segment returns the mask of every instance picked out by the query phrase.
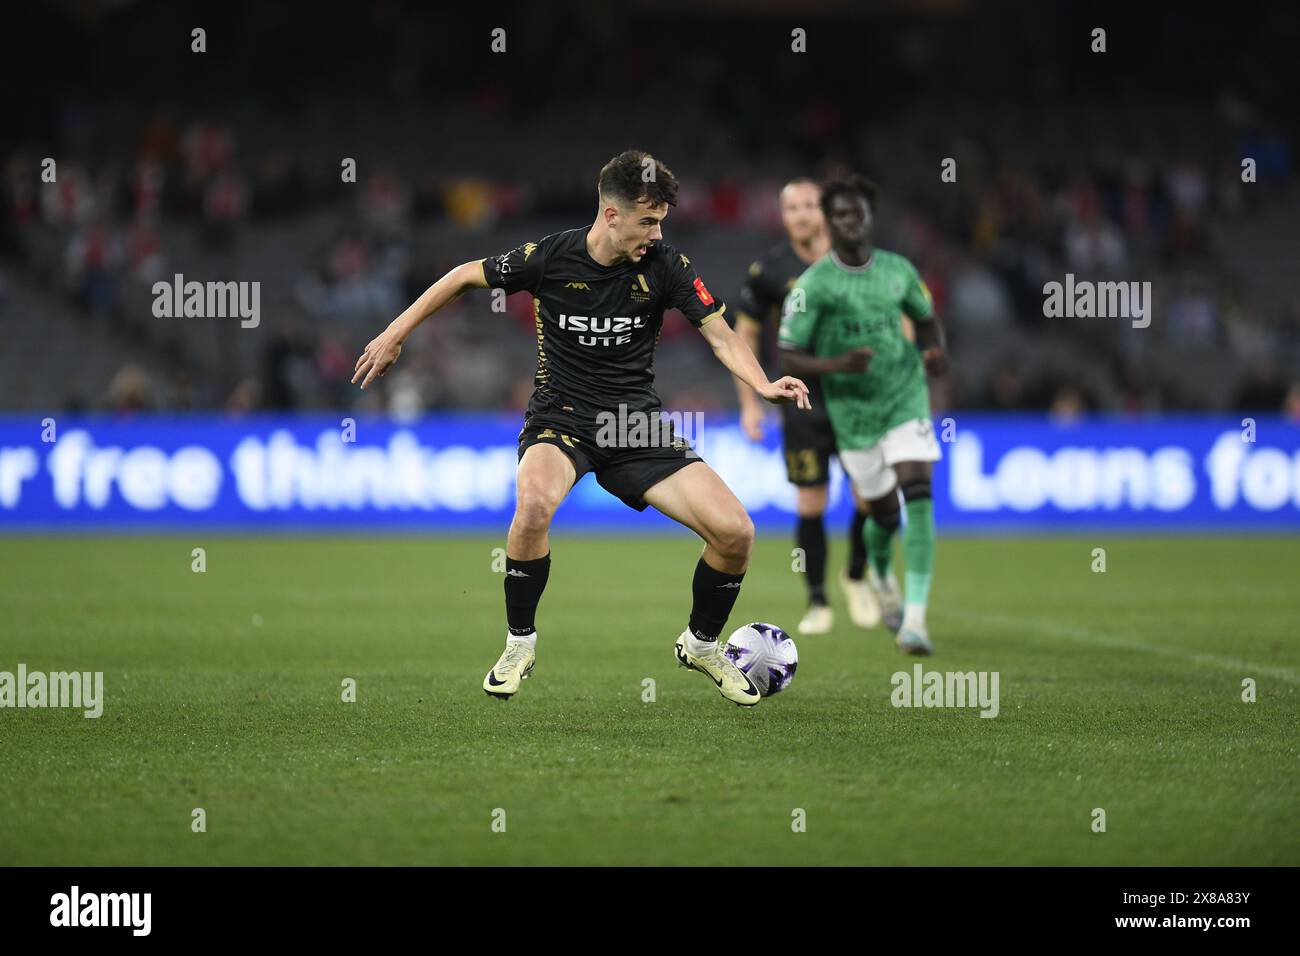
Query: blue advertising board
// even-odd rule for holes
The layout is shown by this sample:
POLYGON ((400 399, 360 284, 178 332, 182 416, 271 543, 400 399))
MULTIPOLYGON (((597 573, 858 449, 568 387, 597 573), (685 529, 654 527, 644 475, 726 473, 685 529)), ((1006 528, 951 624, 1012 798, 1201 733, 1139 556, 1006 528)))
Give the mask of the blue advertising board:
MULTIPOLYGON (((0 531, 167 529, 410 531, 504 530, 513 507, 518 415, 433 415, 414 422, 332 416, 63 418, 0 416, 0 531)), ((1092 418, 1062 425, 1038 416, 952 415, 935 422, 944 456, 935 469, 936 521, 947 530, 984 531, 1118 529, 1300 530, 1300 426, 1277 418, 1092 418)), ((689 436, 762 526, 788 528, 794 505, 775 426, 761 444, 746 440, 732 416, 709 414, 689 436)), ((590 476, 580 481, 556 520, 563 527, 628 531, 661 529, 672 523, 653 512, 636 513, 608 494, 590 476)), ((835 465, 831 485, 831 514, 846 514, 850 505, 844 478, 835 465)))

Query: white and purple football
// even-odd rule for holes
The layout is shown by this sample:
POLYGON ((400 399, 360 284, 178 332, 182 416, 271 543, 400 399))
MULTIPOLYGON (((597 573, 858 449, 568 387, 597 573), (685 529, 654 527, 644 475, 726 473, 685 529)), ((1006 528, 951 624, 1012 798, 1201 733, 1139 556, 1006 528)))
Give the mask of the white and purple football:
POLYGON ((723 650, 727 658, 749 677, 763 697, 770 697, 785 689, 793 679, 798 663, 797 649, 793 640, 783 629, 772 624, 756 622, 741 627, 731 634, 723 650))

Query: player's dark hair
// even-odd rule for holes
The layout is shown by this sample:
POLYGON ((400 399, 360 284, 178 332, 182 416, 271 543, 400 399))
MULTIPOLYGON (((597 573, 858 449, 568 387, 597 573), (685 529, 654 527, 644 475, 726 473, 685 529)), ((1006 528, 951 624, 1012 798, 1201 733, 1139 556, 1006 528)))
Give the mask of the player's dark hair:
POLYGON ((824 215, 829 221, 831 204, 835 197, 841 195, 857 195, 866 199, 870 210, 875 213, 878 188, 874 182, 860 175, 855 174, 830 180, 821 185, 820 205, 824 215))
POLYGON ((633 206, 644 197, 652 206, 676 205, 678 190, 677 180, 669 168, 646 152, 639 150, 626 150, 613 158, 602 168, 598 180, 598 192, 603 199, 614 199, 627 206, 633 206))

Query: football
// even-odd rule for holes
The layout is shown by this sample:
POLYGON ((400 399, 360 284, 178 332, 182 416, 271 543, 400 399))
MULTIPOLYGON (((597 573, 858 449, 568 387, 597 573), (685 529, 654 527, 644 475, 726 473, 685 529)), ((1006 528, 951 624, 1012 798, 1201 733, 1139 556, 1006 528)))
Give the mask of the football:
POLYGON ((791 637, 781 628, 768 623, 756 622, 741 627, 731 634, 723 650, 725 655, 750 678, 763 697, 770 697, 785 689, 793 679, 798 663, 797 647, 791 637))

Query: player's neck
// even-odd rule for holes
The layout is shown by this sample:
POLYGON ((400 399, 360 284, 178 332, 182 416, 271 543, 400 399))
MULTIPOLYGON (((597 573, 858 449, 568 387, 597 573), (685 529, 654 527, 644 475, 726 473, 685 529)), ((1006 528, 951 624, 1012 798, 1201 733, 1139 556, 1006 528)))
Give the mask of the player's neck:
POLYGON ((829 237, 821 233, 801 242, 791 241, 791 246, 796 256, 806 264, 811 264, 826 254, 830 247, 829 237))
POLYGON ((601 223, 597 222, 590 227, 585 238, 586 249, 589 257, 602 266, 612 266, 626 258, 623 254, 602 240, 606 235, 600 228, 601 223))
POLYGON ((857 268, 867 265, 872 258, 873 248, 869 242, 863 244, 834 248, 835 255, 841 264, 850 268, 857 268))

